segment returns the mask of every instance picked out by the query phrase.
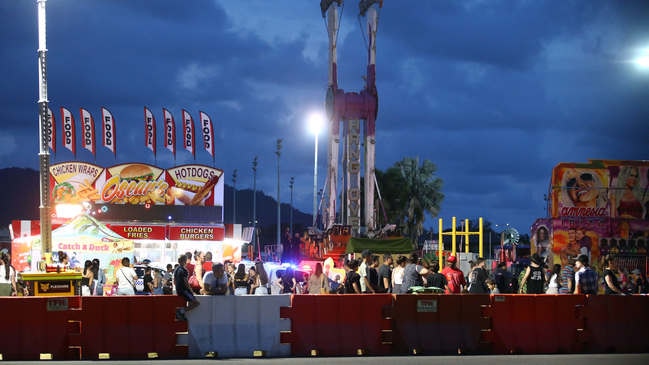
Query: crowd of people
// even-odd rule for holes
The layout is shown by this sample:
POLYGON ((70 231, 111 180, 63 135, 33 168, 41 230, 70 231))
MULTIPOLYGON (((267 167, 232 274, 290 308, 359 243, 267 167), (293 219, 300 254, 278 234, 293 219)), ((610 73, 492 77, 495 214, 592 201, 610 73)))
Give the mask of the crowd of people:
MULTIPOLYGON (((189 304, 188 308, 199 304, 194 295, 269 295, 274 284, 280 294, 307 294, 384 293, 403 294, 417 292, 492 294, 521 293, 534 294, 607 294, 611 295, 642 294, 649 292, 649 287, 641 270, 637 268, 627 271, 619 267, 614 255, 604 256, 601 260, 599 273, 590 266, 588 255, 580 255, 562 264, 547 265, 545 260, 539 254, 533 254, 529 264, 516 278, 503 261, 490 274, 482 257, 470 262, 470 269, 466 273, 459 269, 457 256, 448 256, 443 269, 437 261, 422 260, 415 252, 410 257, 398 256, 395 260, 391 254, 384 254, 382 258, 365 249, 359 259, 345 259, 343 276, 323 270, 323 264, 317 263, 312 274, 298 271, 289 266, 275 273, 277 276, 272 283, 263 262, 257 260, 253 266, 247 267, 243 263, 213 262, 211 252, 187 252, 179 257, 175 265, 167 264, 166 271, 145 266, 143 277, 139 278, 128 257, 123 258, 119 269, 115 271, 110 294, 117 295, 136 295, 136 280, 143 279, 143 294, 159 295, 175 293, 185 298, 189 304)), ((103 295, 107 279, 98 259, 84 261, 81 283, 81 295, 103 295)), ((7 252, 2 251, 0 255, 0 296, 23 295, 7 252)), ((63 252, 59 252, 59 264, 66 265, 69 257, 63 252)))

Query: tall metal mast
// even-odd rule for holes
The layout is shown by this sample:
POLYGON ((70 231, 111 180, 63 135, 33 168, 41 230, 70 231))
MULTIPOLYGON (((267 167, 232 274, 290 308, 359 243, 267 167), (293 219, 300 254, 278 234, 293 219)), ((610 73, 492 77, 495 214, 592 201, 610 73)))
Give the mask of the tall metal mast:
POLYGON ((375 122, 378 109, 378 95, 375 83, 376 34, 378 23, 378 12, 382 5, 382 0, 363 0, 359 2, 360 16, 366 17, 368 37, 368 61, 365 87, 360 93, 344 91, 338 88, 337 73, 336 45, 339 26, 339 9, 342 5, 343 0, 321 0, 322 15, 326 18, 327 29, 329 37, 329 83, 326 98, 326 108, 330 123, 327 190, 328 202, 324 215, 327 219, 325 223, 328 229, 335 221, 338 171, 338 156, 340 145, 340 121, 343 123, 345 152, 342 160, 344 179, 343 197, 345 212, 341 212, 347 225, 351 225, 353 235, 359 235, 361 224, 361 209, 360 182, 361 164, 364 164, 365 181, 364 186, 364 225, 369 230, 375 230, 374 207, 375 135, 375 122), (361 160, 361 135, 364 135, 364 161, 361 160))
POLYGON ((327 180, 325 188, 328 201, 322 215, 324 228, 326 229, 332 226, 336 221, 336 204, 338 176, 338 165, 340 142, 340 131, 339 126, 340 116, 335 114, 334 107, 334 102, 335 94, 338 90, 337 77, 337 41, 339 26, 339 14, 338 9, 342 4, 342 0, 335 1, 331 0, 328 1, 322 0, 321 5, 322 16, 326 17, 326 21, 329 41, 329 52, 328 87, 326 97, 326 110, 329 123, 328 149, 327 180), (333 6, 334 2, 338 5, 333 6))
POLYGON ((49 118, 48 111, 47 78, 46 53, 47 53, 46 42, 46 0, 37 0, 38 18, 38 56, 39 98, 38 102, 39 108, 39 135, 40 139, 39 152, 40 199, 39 214, 40 212, 40 227, 42 250, 43 253, 51 253, 51 224, 49 190, 49 170, 50 162, 48 136, 49 136, 47 128, 49 118))

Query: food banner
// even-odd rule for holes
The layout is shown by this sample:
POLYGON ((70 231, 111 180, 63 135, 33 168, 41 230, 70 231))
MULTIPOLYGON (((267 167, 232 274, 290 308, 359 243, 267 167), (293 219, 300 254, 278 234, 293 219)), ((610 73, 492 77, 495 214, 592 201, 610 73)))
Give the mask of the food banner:
POLYGON ((52 200, 54 204, 77 204, 85 202, 93 202, 98 200, 100 196, 95 186, 95 182, 105 169, 93 164, 81 162, 66 162, 50 166, 50 188, 52 196, 52 200))
MULTIPOLYGON (((56 263, 59 252, 64 252, 68 255, 70 268, 75 269, 83 268, 85 260, 99 259, 102 267, 108 267, 107 274, 112 274, 114 267, 118 267, 123 257, 133 258, 134 245, 132 240, 125 239, 111 230, 107 227, 90 216, 82 215, 52 231, 52 260, 56 263)), ((19 260, 15 261, 16 271, 22 271, 30 267, 34 267, 34 254, 42 255, 41 250, 42 246, 40 236, 16 238, 12 243, 12 250, 17 250, 19 260)), ((35 261, 41 261, 40 256, 35 261)))
POLYGON ((164 240, 166 237, 166 227, 163 225, 154 225, 132 224, 111 224, 107 227, 124 238, 135 240, 141 240, 145 239, 154 240, 164 240))
POLYGON ((222 170, 204 165, 183 165, 165 170, 148 164, 136 163, 121 164, 106 168, 83 162, 64 162, 50 166, 50 186, 53 204, 79 204, 85 202, 97 204, 164 205, 182 205, 223 206, 224 183, 222 170))
POLYGON ((110 150, 116 158, 116 137, 115 120, 111 112, 107 108, 101 107, 102 115, 102 142, 103 146, 110 150))
POLYGON ((154 166, 146 164, 132 163, 134 164, 122 164, 107 168, 106 180, 100 191, 100 198, 102 203, 113 204, 122 204, 141 205, 145 204, 158 205, 166 205, 166 197, 169 187, 162 177, 164 170, 154 166))
POLYGON ((225 234, 225 228, 221 226, 168 226, 169 240, 198 241, 223 241, 225 234))
POLYGON ((193 205, 216 206, 223 206, 223 198, 224 182, 221 178, 223 171, 219 169, 201 165, 183 165, 166 170, 166 180, 170 187, 168 196, 173 197, 173 204, 178 205, 193 205))
POLYGON ((164 147, 171 152, 175 161, 176 153, 176 131, 175 122, 172 113, 167 109, 163 107, 164 130, 165 128, 164 137, 164 147))

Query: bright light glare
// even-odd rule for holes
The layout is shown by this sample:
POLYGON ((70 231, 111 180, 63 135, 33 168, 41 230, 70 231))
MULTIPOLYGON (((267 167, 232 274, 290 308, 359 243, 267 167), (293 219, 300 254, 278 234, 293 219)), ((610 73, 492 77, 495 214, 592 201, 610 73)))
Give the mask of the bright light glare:
POLYGON ((316 135, 318 135, 322 129, 322 128, 324 124, 324 116, 320 113, 314 113, 309 116, 308 123, 310 132, 316 135))
POLYGON ((637 66, 643 69, 649 69, 649 55, 645 55, 635 59, 634 62, 637 66))
POLYGON ((646 49, 641 50, 637 56, 633 59, 633 63, 639 68, 645 70, 649 70, 649 48, 644 48, 646 49))
POLYGON ((83 206, 79 204, 57 204, 55 207, 57 217, 62 218, 73 218, 79 215, 83 212, 83 206))

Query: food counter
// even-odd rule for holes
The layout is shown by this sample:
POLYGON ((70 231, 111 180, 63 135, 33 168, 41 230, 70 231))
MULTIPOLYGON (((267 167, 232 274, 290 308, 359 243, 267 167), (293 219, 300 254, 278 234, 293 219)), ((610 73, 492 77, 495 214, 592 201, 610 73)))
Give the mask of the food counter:
POLYGON ((37 296, 73 296, 80 295, 80 284, 82 276, 81 272, 71 271, 64 271, 62 272, 33 272, 21 273, 22 278, 29 286, 30 295, 37 296))

